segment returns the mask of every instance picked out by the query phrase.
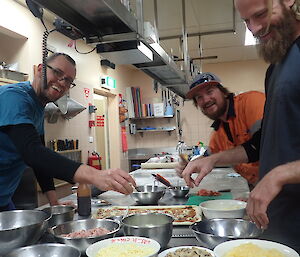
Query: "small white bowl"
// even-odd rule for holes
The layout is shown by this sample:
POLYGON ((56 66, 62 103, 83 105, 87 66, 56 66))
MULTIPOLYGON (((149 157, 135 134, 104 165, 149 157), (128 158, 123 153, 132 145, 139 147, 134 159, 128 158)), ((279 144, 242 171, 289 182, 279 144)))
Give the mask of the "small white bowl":
POLYGON ((220 244, 214 248, 214 253, 216 257, 222 257, 231 250, 235 247, 239 246, 239 245, 248 243, 252 243, 263 249, 274 249, 280 251, 284 256, 293 257, 299 257, 299 255, 296 251, 289 247, 282 244, 270 241, 265 240, 251 239, 240 239, 238 240, 234 240, 225 242, 220 244))
POLYGON ((225 199, 223 200, 211 200, 203 202, 199 205, 204 215, 207 219, 220 218, 242 218, 244 217, 247 203, 242 201, 237 200, 233 200, 225 199))
POLYGON ((163 257, 167 256, 168 253, 172 253, 179 249, 190 248, 194 247, 195 248, 202 250, 204 250, 210 254, 211 254, 211 257, 214 257, 214 252, 211 250, 203 247, 193 246, 182 246, 178 247, 175 247, 168 249, 165 250, 158 255, 158 257, 163 257))
MULTIPOLYGON (((139 248, 144 247, 149 247, 153 249, 153 253, 149 255, 143 255, 140 257, 152 257, 157 256, 158 253, 160 249, 160 244, 156 241, 152 239, 143 237, 126 236, 122 237, 118 237, 107 239, 100 241, 97 242, 89 246, 86 251, 86 255, 89 257, 96 257, 100 250, 115 244, 116 246, 119 245, 121 249, 125 244, 132 244, 139 247, 139 248)), ((111 257, 118 256, 122 253, 117 253, 116 251, 112 251, 110 255, 111 257)))

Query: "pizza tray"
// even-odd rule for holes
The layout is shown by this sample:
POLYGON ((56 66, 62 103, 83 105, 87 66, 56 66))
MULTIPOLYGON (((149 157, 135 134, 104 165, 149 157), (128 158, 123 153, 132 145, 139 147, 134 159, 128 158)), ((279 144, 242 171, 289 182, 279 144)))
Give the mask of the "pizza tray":
POLYGON ((96 210, 93 214, 93 218, 105 218, 113 216, 128 215, 135 213, 160 212, 168 214, 174 217, 173 225, 190 225, 197 221, 201 221, 201 211, 198 206, 190 205, 171 205, 167 206, 113 206, 100 208, 96 210), (176 213, 182 213, 182 212, 186 213, 186 217, 179 219, 176 218, 176 213), (128 213, 127 211, 128 208, 128 213))

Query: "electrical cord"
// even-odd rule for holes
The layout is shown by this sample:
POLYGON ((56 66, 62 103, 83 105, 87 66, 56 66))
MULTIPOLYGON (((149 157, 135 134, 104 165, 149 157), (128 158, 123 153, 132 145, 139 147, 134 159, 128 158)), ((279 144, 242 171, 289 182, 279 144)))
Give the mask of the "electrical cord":
POLYGON ((74 44, 76 52, 80 54, 88 54, 92 52, 97 48, 95 47, 91 50, 87 52, 80 52, 77 48, 76 42, 77 42, 75 39, 75 44, 74 44))

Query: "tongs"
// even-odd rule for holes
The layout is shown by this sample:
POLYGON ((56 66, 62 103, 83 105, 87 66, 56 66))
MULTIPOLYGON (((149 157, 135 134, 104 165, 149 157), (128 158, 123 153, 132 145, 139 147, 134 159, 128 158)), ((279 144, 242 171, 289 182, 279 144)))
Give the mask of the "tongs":
POLYGON ((155 178, 155 179, 163 184, 169 188, 175 188, 169 181, 162 176, 158 174, 152 174, 155 178))

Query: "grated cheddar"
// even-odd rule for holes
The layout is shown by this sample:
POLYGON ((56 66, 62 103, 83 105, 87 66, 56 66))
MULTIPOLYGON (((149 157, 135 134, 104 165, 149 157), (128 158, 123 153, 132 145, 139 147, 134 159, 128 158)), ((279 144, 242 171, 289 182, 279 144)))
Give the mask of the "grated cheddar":
POLYGON ((224 257, 287 257, 279 251, 275 249, 264 249, 252 243, 245 243, 247 244, 242 244, 236 247, 235 247, 224 255, 224 257))
POLYGON ((155 253, 155 251, 152 247, 140 245, 137 245, 133 243, 116 243, 105 247, 99 250, 99 251, 95 257, 138 257, 145 257, 151 255, 155 253))

